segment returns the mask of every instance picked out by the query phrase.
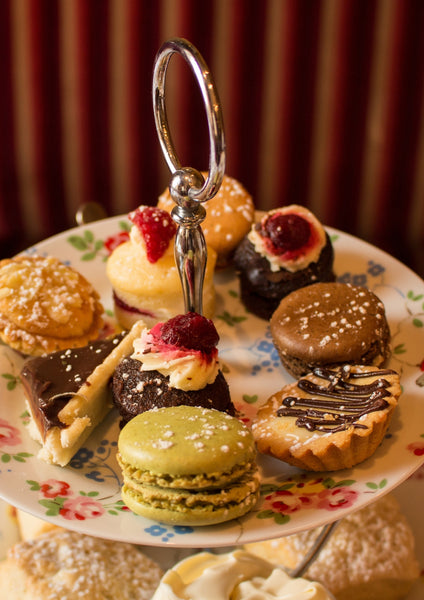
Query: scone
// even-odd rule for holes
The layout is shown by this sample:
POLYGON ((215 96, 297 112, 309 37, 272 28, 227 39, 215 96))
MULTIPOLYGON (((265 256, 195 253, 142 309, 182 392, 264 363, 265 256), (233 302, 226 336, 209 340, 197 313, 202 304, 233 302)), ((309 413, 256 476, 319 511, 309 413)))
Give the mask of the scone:
POLYGON ((144 324, 139 320, 129 333, 125 332, 104 340, 99 340, 81 348, 64 350, 42 357, 32 358, 24 364, 20 375, 24 390, 28 409, 31 419, 28 429, 30 436, 42 445, 37 457, 49 463, 65 466, 85 441, 93 430, 104 418, 113 406, 110 393, 109 382, 118 363, 132 351, 133 340, 138 336, 144 324))
MULTIPOLYGON (((415 552, 415 543, 413 533, 395 498, 388 494, 364 508, 348 515, 340 521, 323 547, 304 575, 308 579, 320 582, 334 594, 338 600, 400 600, 406 597, 412 586, 419 576, 419 567, 415 552)), ((248 551, 262 558, 289 569, 295 568, 302 560, 320 532, 319 528, 268 541, 252 543, 245 546, 248 551)))
POLYGON ((0 260, 0 337, 7 345, 26 355, 38 356, 58 350, 81 346, 97 338, 103 325, 103 308, 97 292, 87 280, 73 268, 62 263, 54 257, 32 256, 21 255, 13 258, 0 260))
POLYGON ((401 393, 399 375, 393 370, 378 369, 371 366, 356 366, 347 365, 334 369, 318 368, 297 382, 286 386, 271 396, 259 410, 251 428, 259 451, 271 455, 296 467, 309 471, 329 471, 350 468, 370 457, 383 440, 401 393))
POLYGON ((292 291, 320 281, 334 281, 335 277, 333 270, 334 253, 330 238, 317 218, 306 208, 296 205, 290 205, 270 211, 263 216, 259 222, 253 224, 249 232, 236 249, 233 262, 240 281, 240 292, 242 301, 247 309, 258 317, 268 320, 282 299, 292 291))
POLYGON ((232 415, 236 412, 230 396, 229 387, 220 368, 217 345, 219 340, 219 335, 212 321, 196 313, 187 313, 157 324, 152 329, 145 328, 134 341, 132 354, 121 361, 115 370, 112 381, 113 401, 121 417, 121 426, 142 412, 155 408, 183 405, 200 406, 206 408, 214 408, 232 415))
POLYGON ((147 518, 177 525, 202 526, 225 522, 243 516, 253 508, 259 497, 259 479, 255 444, 250 430, 238 419, 220 411, 189 406, 176 406, 147 411, 139 415, 126 424, 119 435, 117 458, 123 473, 122 499, 133 512, 147 518))
POLYGON ((7 559, 0 564, 0 597, 9 600, 107 600, 150 600, 161 579, 163 573, 158 564, 139 551, 136 547, 131 544, 97 538, 71 531, 58 530, 47 533, 32 540, 19 543, 10 549, 7 559))
MULTIPOLYGON (((207 245, 214 249, 217 254, 217 268, 223 268, 231 264, 233 254, 235 249, 250 229, 254 219, 254 204, 251 196, 240 182, 228 175, 224 175, 222 183, 215 196, 203 204, 206 210, 206 218, 201 224, 207 245)), ((175 203, 172 199, 168 188, 159 197, 157 206, 169 212, 175 207, 175 203)), ((202 173, 205 178, 208 174, 202 173)))
MULTIPOLYGON (((115 315, 123 329, 129 329, 137 320, 142 319, 148 326, 152 326, 157 322, 166 320, 185 311, 184 300, 181 281, 174 256, 174 241, 176 226, 169 214, 165 211, 155 207, 140 206, 128 216, 133 224, 130 233, 130 240, 119 245, 112 252, 107 261, 107 276, 112 286, 113 292, 115 315)), ((215 306, 215 292, 213 277, 217 253, 209 247, 203 289, 203 313, 209 318, 213 317, 215 306)))
POLYGON ((270 321, 270 329, 273 341, 284 367, 295 377, 302 376, 319 366, 335 366, 348 363, 383 366, 390 353, 390 331, 386 316, 384 304, 375 294, 366 288, 337 282, 315 284, 293 292, 281 301, 270 321))

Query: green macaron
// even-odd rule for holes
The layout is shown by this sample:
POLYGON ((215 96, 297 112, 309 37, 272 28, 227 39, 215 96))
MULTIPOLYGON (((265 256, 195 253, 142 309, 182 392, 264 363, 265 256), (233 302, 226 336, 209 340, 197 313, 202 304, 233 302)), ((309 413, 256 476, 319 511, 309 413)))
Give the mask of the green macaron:
POLYGON ((176 406, 147 411, 135 417, 120 432, 118 443, 118 460, 123 472, 124 484, 122 490, 122 499, 133 512, 154 520, 183 525, 207 525, 227 521, 245 514, 255 505, 259 494, 259 480, 254 439, 249 429, 236 418, 217 410, 186 406, 176 406))

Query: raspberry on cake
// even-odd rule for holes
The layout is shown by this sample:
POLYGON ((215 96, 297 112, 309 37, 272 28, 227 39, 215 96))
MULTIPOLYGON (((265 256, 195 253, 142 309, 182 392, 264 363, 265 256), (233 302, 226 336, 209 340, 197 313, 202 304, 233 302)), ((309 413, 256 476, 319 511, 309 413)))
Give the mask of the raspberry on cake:
POLYGON ((248 310, 261 318, 269 319, 281 300, 292 291, 319 281, 333 281, 335 277, 333 270, 334 253, 330 238, 317 218, 306 208, 296 205, 291 205, 270 211, 264 215, 260 221, 252 226, 250 231, 237 248, 234 255, 234 264, 240 280, 241 299, 248 310))
POLYGON ((169 406, 187 405, 214 408, 233 415, 235 410, 230 397, 229 388, 219 365, 217 344, 219 340, 219 336, 212 321, 196 313, 186 313, 175 317, 163 323, 159 323, 149 330, 145 328, 134 342, 134 352, 117 366, 112 381, 113 399, 124 424, 139 414, 147 410, 169 406))
MULTIPOLYGON (((107 261, 107 276, 112 286, 116 318, 122 327, 129 329, 137 319, 143 319, 147 325, 151 326, 155 323, 166 320, 185 311, 181 281, 174 255, 174 242, 176 226, 168 212, 156 207, 140 206, 128 216, 133 225, 130 232, 130 239, 119 245, 113 250, 107 261)), ((213 277, 216 259, 216 252, 208 246, 203 292, 203 310, 207 317, 213 317, 215 304, 215 292, 213 277)))

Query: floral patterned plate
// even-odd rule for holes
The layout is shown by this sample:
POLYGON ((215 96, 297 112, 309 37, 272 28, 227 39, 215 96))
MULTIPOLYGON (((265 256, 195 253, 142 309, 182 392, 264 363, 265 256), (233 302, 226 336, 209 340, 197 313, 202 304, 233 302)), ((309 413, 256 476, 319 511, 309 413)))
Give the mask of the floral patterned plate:
MULTIPOLYGON (((56 524, 93 535, 145 545, 195 548, 229 546, 286 535, 334 521, 364 506, 400 484, 424 463, 424 282, 406 267, 388 255, 364 242, 338 231, 329 229, 335 249, 335 269, 339 280, 368 286, 384 301, 391 329, 393 351, 390 366, 400 372, 404 392, 386 437, 374 456, 351 470, 318 474, 301 472, 273 458, 259 457, 262 475, 262 495, 257 507, 244 518, 211 527, 176 527, 148 520, 130 513, 120 499, 121 474, 115 456, 119 429, 117 416, 113 411, 96 430, 66 468, 46 464, 37 458, 38 447, 26 431, 28 421, 19 374, 23 360, 5 345, 0 348, 0 496, 16 506, 56 524)), ((239 299, 237 278, 231 271, 216 274, 217 302, 215 322, 220 335, 220 357, 234 402, 248 424, 260 405, 275 391, 293 380, 281 365, 271 339, 267 323, 247 313, 239 299)), ((70 230, 30 248, 27 252, 53 255, 76 268, 89 279, 101 295, 110 324, 114 326, 111 288, 105 273, 105 263, 111 248, 128 236, 129 223, 125 217, 116 217, 70 230)))

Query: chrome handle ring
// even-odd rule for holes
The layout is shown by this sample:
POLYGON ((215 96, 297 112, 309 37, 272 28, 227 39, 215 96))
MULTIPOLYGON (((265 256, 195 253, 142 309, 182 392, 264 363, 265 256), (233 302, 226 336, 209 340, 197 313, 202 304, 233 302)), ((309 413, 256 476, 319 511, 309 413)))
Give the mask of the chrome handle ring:
MULTIPOLYGON (((173 198, 179 205, 183 205, 185 200, 189 199, 199 202, 205 202, 216 194, 222 182, 225 170, 225 143, 223 121, 221 106, 212 75, 204 59, 195 47, 185 39, 175 38, 164 43, 157 54, 153 74, 153 103, 155 123, 164 157, 173 176, 170 185, 170 191, 173 198), (182 168, 175 149, 169 127, 165 102, 165 84, 166 74, 170 59, 173 53, 178 53, 186 60, 194 74, 200 89, 205 106, 208 126, 210 147, 209 160, 209 170, 206 180, 194 169, 182 168)), ((193 203, 187 202, 193 207, 193 203)))

